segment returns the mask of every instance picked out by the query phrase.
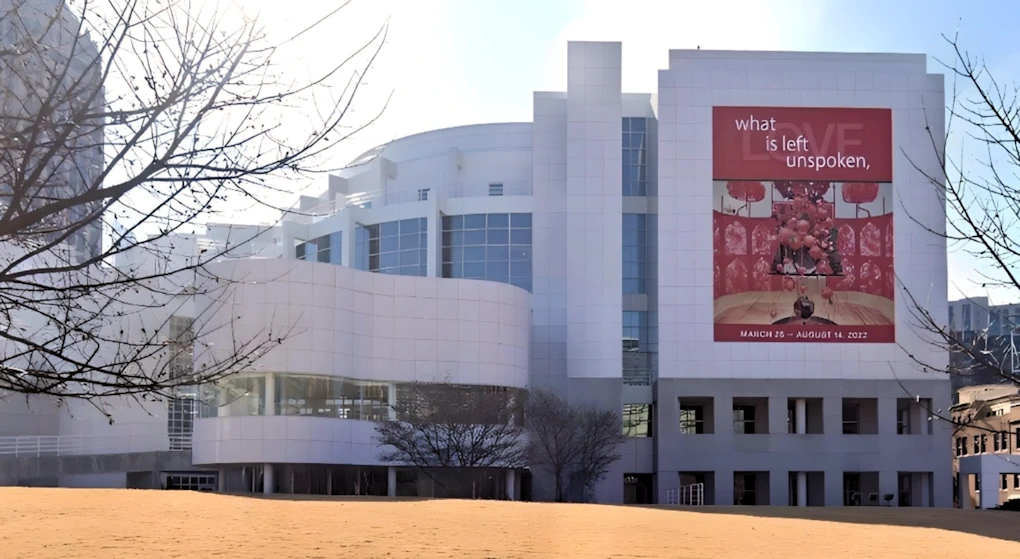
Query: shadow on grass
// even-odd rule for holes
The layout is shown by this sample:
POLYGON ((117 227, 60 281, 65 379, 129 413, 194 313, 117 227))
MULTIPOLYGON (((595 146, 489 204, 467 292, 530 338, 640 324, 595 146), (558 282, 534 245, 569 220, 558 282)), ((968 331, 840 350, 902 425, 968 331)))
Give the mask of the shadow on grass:
POLYGON ((1008 541, 1020 542, 1020 513, 1012 511, 967 509, 918 508, 910 507, 801 507, 779 506, 721 506, 681 507, 657 505, 626 505, 659 510, 688 512, 700 514, 738 515, 763 518, 812 520, 816 521, 925 528, 953 531, 1008 541))

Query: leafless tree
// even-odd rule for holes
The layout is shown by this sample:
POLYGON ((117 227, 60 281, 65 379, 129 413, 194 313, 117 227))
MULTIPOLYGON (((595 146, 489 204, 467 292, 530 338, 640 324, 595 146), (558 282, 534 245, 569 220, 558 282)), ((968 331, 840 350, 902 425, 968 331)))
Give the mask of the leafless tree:
POLYGON ((269 228, 250 228, 222 243, 199 247, 192 255, 182 250, 180 236, 200 229, 222 212, 263 205, 287 191, 287 180, 323 171, 331 149, 376 118, 350 126, 346 119, 364 77, 385 41, 386 24, 365 34, 363 46, 348 54, 335 54, 327 67, 302 78, 279 52, 302 36, 342 17, 346 2, 313 8, 306 26, 296 33, 272 40, 257 20, 242 15, 237 4, 175 0, 0 0, 0 391, 94 401, 109 396, 171 396, 180 388, 209 383, 249 366, 288 333, 282 330, 240 337, 222 304, 233 285, 245 279, 228 277, 216 265, 269 228), (170 338, 170 321, 178 308, 194 306, 187 344, 170 338), (201 347, 200 341, 210 330, 230 330, 228 347, 201 347), (181 352, 193 356, 193 367, 179 368, 181 352), (119 259, 132 264, 113 267, 119 259))
MULTIPOLYGON (((913 214, 909 205, 903 204, 907 215, 934 235, 946 239, 948 249, 965 253, 975 258, 980 267, 972 285, 1007 298, 1020 295, 1020 183, 1017 178, 1020 167, 1020 103, 1017 87, 997 80, 981 58, 973 56, 961 47, 958 36, 945 38, 953 53, 953 61, 942 63, 953 83, 949 107, 926 107, 931 145, 941 165, 937 173, 915 162, 914 167, 928 179, 933 191, 946 208, 947 218, 945 230, 931 226, 930 221, 913 214), (959 152, 953 155, 947 148, 946 137, 960 140, 959 152), (946 129, 931 124, 941 121, 945 110, 946 129)), ((1013 369, 1014 357, 1008 342, 1008 333, 1020 326, 1004 315, 992 327, 1007 333, 1005 337, 990 336, 987 328, 976 328, 972 331, 956 328, 931 312, 927 294, 905 291, 912 320, 929 344, 951 356, 948 366, 930 362, 915 355, 911 356, 923 370, 948 374, 957 377, 981 376, 987 382, 1019 383, 1020 378, 1013 369)))
POLYGON ((513 469, 525 467, 528 451, 525 434, 524 415, 527 394, 522 390, 512 388, 459 385, 446 382, 416 382, 398 386, 397 400, 392 403, 391 419, 376 423, 377 441, 385 447, 379 458, 384 462, 415 467, 453 495, 459 493, 439 469, 461 472, 468 476, 474 471, 488 468, 513 469))
POLYGON ((555 501, 561 502, 567 501, 572 493, 588 494, 600 480, 604 478, 613 463, 620 459, 619 446, 623 441, 623 428, 621 416, 615 411, 601 409, 590 405, 576 406, 553 394, 544 392, 533 392, 530 396, 526 417, 531 437, 531 465, 548 471, 555 483, 555 501))

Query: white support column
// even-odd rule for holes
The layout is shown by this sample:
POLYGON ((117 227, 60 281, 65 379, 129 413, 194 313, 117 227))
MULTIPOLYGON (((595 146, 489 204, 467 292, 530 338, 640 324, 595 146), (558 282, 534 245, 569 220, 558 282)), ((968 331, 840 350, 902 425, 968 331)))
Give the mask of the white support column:
MULTIPOLYGON (((795 400, 795 434, 801 435, 806 434, 807 414, 806 399, 800 398, 795 400)), ((808 479, 807 472, 797 472, 796 478, 797 488, 797 507, 806 507, 808 500, 808 479)))
POLYGON ((807 412, 806 403, 806 399, 795 399, 795 434, 806 434, 807 412))
POLYGON ((909 434, 927 434, 928 420, 928 416, 926 408, 927 404, 923 399, 919 402, 915 401, 911 403, 910 414, 910 425, 909 434))
POLYGON ((274 469, 273 464, 267 464, 269 463, 263 465, 263 485, 264 483, 263 492, 265 494, 270 494, 274 493, 274 488, 275 484, 274 479, 274 469))
POLYGON ((507 500, 516 500, 516 471, 511 469, 506 472, 505 486, 506 485, 505 489, 507 496, 507 500))
POLYGON ((397 383, 391 381, 388 385, 388 401, 389 407, 388 412, 388 416, 390 420, 396 420, 396 411, 395 407, 397 403, 397 383))
POLYGON ((225 386, 219 385, 221 386, 217 386, 217 416, 224 417, 228 415, 228 393, 225 386))
POLYGON ((264 409, 264 415, 269 416, 277 415, 276 414, 275 375, 272 373, 268 373, 265 378, 264 409))
POLYGON ((397 479, 397 471, 396 467, 391 466, 387 468, 387 497, 396 497, 397 479))

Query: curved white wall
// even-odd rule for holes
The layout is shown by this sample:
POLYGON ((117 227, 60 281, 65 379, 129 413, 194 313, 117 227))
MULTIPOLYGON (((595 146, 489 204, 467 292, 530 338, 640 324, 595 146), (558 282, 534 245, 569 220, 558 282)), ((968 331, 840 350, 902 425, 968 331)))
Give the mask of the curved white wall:
POLYGON ((347 181, 348 193, 367 192, 374 208, 417 201, 419 190, 428 189, 430 198, 487 197, 489 183, 503 183, 506 196, 530 195, 532 182, 532 123, 496 123, 456 127, 426 132, 399 139, 385 145, 374 159, 341 170, 337 175, 347 181))
MULTIPOLYGON (((292 327, 291 335, 245 372, 302 374, 397 382, 430 381, 523 388, 527 386, 530 343, 530 293, 514 286, 494 282, 375 274, 329 264, 282 260, 249 260, 213 265, 212 272, 241 282, 231 289, 228 304, 218 305, 198 344, 219 353, 232 346, 233 337, 241 341, 265 338, 267 329, 278 332, 292 327)), ((195 423, 193 459, 195 464, 265 462, 375 464, 374 425, 368 421, 296 416, 250 416, 201 419, 195 423)))

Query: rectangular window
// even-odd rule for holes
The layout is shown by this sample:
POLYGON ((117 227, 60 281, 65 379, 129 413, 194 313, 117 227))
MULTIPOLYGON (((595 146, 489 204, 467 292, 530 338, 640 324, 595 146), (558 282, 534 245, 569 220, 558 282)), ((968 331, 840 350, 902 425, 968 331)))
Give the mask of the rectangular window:
POLYGON ((910 434, 910 410, 908 406, 907 408, 897 410, 897 434, 910 434))
POLYGON ((448 216, 442 217, 442 277, 476 279, 503 282, 531 291, 532 287, 532 217, 530 213, 475 214, 448 216))
POLYGON ((650 323, 648 311, 622 311, 622 362, 624 383, 630 385, 651 386, 654 366, 654 356, 652 347, 654 332, 654 328, 650 323))
POLYGON ((962 306, 962 317, 963 323, 962 327, 963 331, 968 331, 972 330, 971 315, 971 307, 970 303, 964 303, 962 306))
POLYGON ((426 188, 424 189, 419 189, 418 192, 418 201, 427 201, 430 189, 426 188))
POLYGON ((622 121, 622 196, 646 196, 649 170, 647 165, 648 125, 648 119, 642 118, 624 117, 622 121))
POLYGON ((652 408, 651 404, 623 404, 623 435, 629 437, 652 437, 652 408))
POLYGON ((993 452, 999 452, 1000 450, 1000 438, 999 433, 994 433, 992 437, 993 441, 993 452))
POLYGON ((428 261, 427 238, 427 218, 421 217, 364 226, 367 231, 367 271, 396 275, 415 276, 427 276, 428 261))
POLYGON ((1004 491, 1008 490, 1008 474, 1002 474, 1000 477, 1000 490, 1004 491))
POLYGON ((1013 488, 1016 489, 1020 490, 1020 474, 1014 474, 1013 477, 1013 488))
POLYGON ((962 445, 961 443, 963 442, 962 438, 958 437, 954 439, 955 449, 955 455, 958 457, 962 455, 962 445))
POLYGON ((699 405, 681 405, 680 410, 681 434, 703 434, 705 431, 704 418, 704 407, 699 405))
POLYGON ((752 434, 756 433, 755 424, 755 406, 746 404, 733 404, 734 434, 752 434))
POLYGON ((950 305, 948 309, 948 326, 950 330, 955 330, 954 310, 954 306, 950 305))
POLYGON ((843 434, 860 434, 860 429, 859 421, 860 413, 860 408, 859 404, 843 404, 842 409, 842 430, 843 434))
POLYGON ((647 294, 648 243, 647 238, 647 214, 622 214, 622 285, 624 294, 647 294))
POLYGON ((504 190, 503 183, 490 183, 488 186, 488 196, 503 196, 504 190))
POLYGON ((368 271, 369 233, 366 227, 359 225, 355 227, 355 257, 353 267, 360 270, 368 271))
POLYGON ((315 262, 328 263, 337 265, 341 264, 342 245, 341 240, 342 236, 342 232, 336 232, 299 244, 295 250, 295 259, 315 262))

